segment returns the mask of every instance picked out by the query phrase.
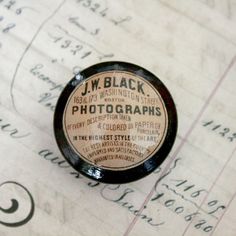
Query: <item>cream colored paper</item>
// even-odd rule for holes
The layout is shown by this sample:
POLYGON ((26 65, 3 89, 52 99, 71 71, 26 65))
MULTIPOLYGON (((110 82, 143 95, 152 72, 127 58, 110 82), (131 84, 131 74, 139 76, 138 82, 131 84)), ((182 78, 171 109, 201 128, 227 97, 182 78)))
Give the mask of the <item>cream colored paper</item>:
POLYGON ((0 235, 15 235, 19 236, 44 235, 50 236, 79 235, 85 236, 90 235, 128 235, 132 236, 155 235, 223 235, 232 236, 236 234, 236 153, 236 111, 235 107, 236 69, 236 4, 234 0, 221 1, 217 0, 159 1, 151 0, 147 1, 77 0, 51 1, 1 0, 0 5, 0 196, 0 235), (123 185, 111 185, 97 184, 81 176, 64 162, 56 144, 53 133, 53 111, 58 97, 65 84, 78 70, 107 59, 127 61, 141 65, 154 73, 163 81, 172 94, 177 106, 179 121, 178 135, 174 146, 168 158, 153 174, 139 181, 123 185))

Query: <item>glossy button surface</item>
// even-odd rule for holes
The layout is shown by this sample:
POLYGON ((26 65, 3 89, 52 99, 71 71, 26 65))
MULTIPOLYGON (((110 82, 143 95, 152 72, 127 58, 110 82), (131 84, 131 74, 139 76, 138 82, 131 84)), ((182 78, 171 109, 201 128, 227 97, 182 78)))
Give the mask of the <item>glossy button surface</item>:
POLYGON ((62 93, 57 104, 54 119, 54 124, 55 136, 59 147, 62 153, 69 163, 77 170, 84 175, 95 180, 108 183, 124 183, 136 180, 143 177, 151 172, 160 165, 167 156, 174 142, 177 129, 177 116, 174 103, 170 94, 162 82, 156 76, 144 69, 136 65, 123 62, 105 62, 90 67, 82 71, 69 82, 62 93))

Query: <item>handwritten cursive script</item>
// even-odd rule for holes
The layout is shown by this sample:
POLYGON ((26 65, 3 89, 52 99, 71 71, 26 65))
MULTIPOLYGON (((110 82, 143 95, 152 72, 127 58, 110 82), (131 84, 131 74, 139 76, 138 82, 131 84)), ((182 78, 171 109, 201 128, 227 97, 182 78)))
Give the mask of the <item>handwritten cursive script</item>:
MULTIPOLYGON (((22 219, 17 220, 19 221, 7 222, 5 221, 7 220, 2 220, 0 217, 0 224, 1 224, 8 227, 18 227, 23 225, 29 222, 33 216, 34 214, 35 208, 35 204, 32 196, 28 189, 19 183, 17 182, 11 181, 7 181, 0 184, 0 194, 1 198, 5 197, 3 196, 5 195, 1 193, 3 190, 3 188, 6 192, 7 190, 10 191, 5 187, 11 186, 9 187, 19 188, 25 192, 28 198, 29 206, 30 204, 29 212, 24 216, 22 216, 22 219)), ((9 215, 9 221, 10 221, 11 215, 16 213, 20 208, 20 202, 14 198, 10 199, 11 203, 10 207, 5 208, 1 206, 0 207, 0 211, 4 213, 5 214, 9 215)))

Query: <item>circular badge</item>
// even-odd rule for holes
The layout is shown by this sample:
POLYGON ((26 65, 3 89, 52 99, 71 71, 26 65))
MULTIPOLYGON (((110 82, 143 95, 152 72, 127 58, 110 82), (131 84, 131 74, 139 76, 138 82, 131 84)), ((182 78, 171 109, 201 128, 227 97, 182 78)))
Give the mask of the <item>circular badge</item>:
POLYGON ((141 178, 150 173, 161 164, 168 154, 174 142, 177 128, 177 118, 175 106, 169 92, 160 80, 148 71, 138 66, 129 63, 119 62, 105 62, 90 67, 82 71, 71 80, 62 93, 57 104, 54 119, 54 127, 56 139, 59 147, 65 157, 72 166, 81 173, 95 180, 108 183, 125 183, 141 178))

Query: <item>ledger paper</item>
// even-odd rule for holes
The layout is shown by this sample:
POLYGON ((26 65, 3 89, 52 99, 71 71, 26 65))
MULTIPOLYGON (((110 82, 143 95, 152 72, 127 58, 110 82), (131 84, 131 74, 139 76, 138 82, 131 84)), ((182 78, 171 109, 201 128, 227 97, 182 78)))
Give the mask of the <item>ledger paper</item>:
POLYGON ((236 0, 190 0, 186 1, 154 0, 145 1, 137 0, 56 0, 50 1, 0 0, 0 169, 0 235, 45 235, 49 236, 80 235, 118 235, 142 236, 147 235, 222 235, 232 236, 236 234, 236 112, 236 0), (56 145, 53 133, 53 114, 58 97, 66 83, 80 70, 98 62, 110 60, 128 61, 140 65, 156 74, 169 89, 176 103, 179 123, 177 139, 171 152, 163 164, 152 174, 141 180, 126 185, 111 185, 99 184, 83 177, 66 164, 56 145))

